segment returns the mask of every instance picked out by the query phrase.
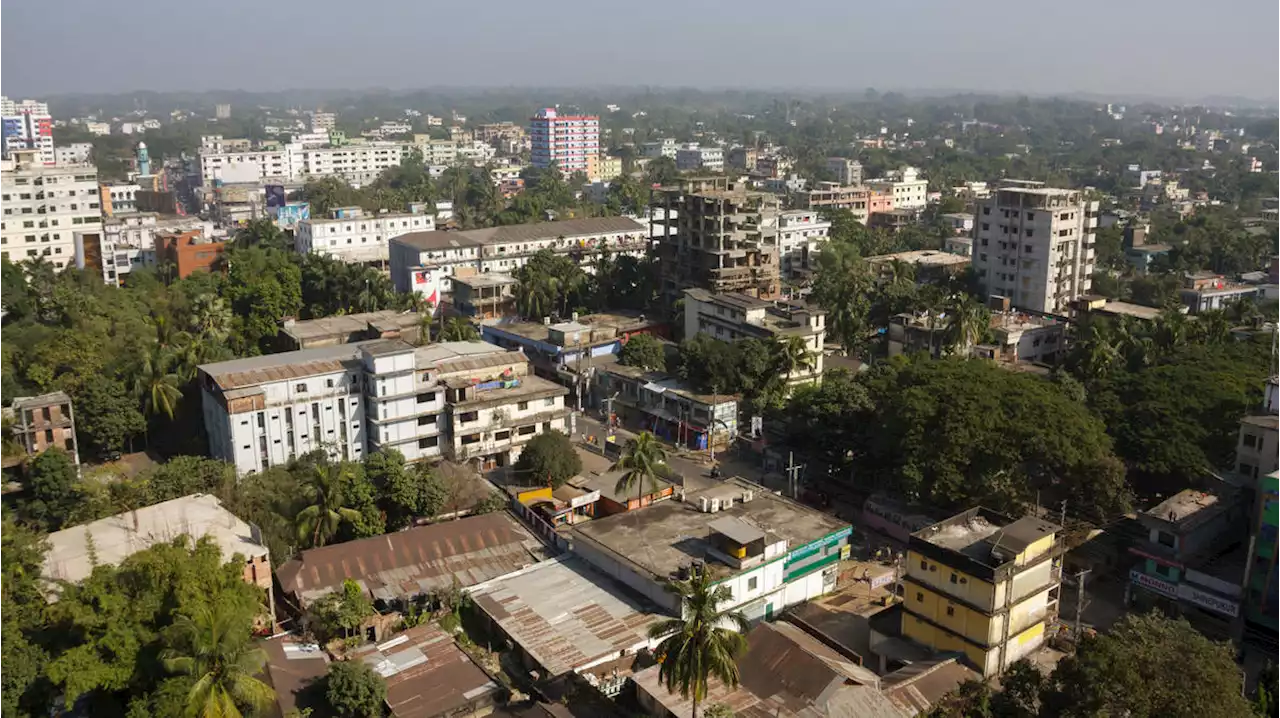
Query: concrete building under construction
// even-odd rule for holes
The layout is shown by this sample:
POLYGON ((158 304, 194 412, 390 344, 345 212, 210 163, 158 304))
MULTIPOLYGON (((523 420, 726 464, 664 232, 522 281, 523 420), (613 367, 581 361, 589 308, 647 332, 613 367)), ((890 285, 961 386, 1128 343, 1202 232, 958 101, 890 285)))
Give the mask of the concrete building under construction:
POLYGON ((679 185, 654 189, 651 205, 664 211, 651 213, 651 234, 656 240, 663 299, 670 305, 682 298, 684 289, 697 288, 716 293, 736 292, 763 299, 777 298, 780 290, 779 256, 775 239, 780 204, 776 195, 748 190, 742 185, 727 178, 698 178, 682 180, 679 185))

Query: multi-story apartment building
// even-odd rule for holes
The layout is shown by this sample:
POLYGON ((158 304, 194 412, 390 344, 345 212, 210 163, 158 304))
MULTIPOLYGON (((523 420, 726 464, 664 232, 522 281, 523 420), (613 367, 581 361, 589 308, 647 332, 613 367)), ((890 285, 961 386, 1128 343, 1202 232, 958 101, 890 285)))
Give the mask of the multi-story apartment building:
POLYGON ((70 397, 61 391, 32 397, 16 397, 12 402, 13 423, 12 428, 13 438, 23 446, 28 456, 34 457, 50 448, 56 447, 65 450, 78 466, 79 459, 73 407, 70 397))
POLYGON ((1062 528, 1031 516, 1015 520, 982 508, 975 508, 911 534, 903 580, 902 635, 936 651, 962 652, 968 662, 985 677, 998 675, 1013 663, 1040 647, 1046 639, 1046 629, 1057 615, 1061 575, 1059 534, 1062 528))
POLYGON ((1263 477, 1280 470, 1280 420, 1280 378, 1272 377, 1267 382, 1264 402, 1248 415, 1241 419, 1237 445, 1235 471, 1244 486, 1252 486, 1263 477))
POLYGON ((863 181, 863 168, 859 161, 852 159, 840 157, 829 157, 826 163, 827 170, 835 176, 837 182, 842 186, 861 185, 863 181))
POLYGON ((432 139, 430 135, 414 134, 414 148, 422 153, 424 164, 428 166, 452 166, 457 162, 458 154, 458 144, 452 140, 432 139))
POLYGON ((550 430, 571 431, 569 412, 562 401, 567 389, 532 375, 525 356, 484 342, 454 342, 415 347, 397 339, 377 340, 228 361, 199 367, 204 416, 212 456, 234 463, 240 475, 262 470, 320 448, 335 458, 355 460, 383 448, 396 448, 411 462, 444 458, 456 461, 478 461, 483 467, 512 464, 531 437, 550 430))
POLYGON ((3 203, 3 215, 0 219, 0 256, 14 262, 44 257, 59 271, 75 260, 77 235, 94 244, 99 241, 102 229, 100 200, 96 168, 91 165, 61 167, 43 164, 35 150, 17 150, 0 163, 0 199, 3 203))
POLYGON ((390 268, 393 282, 400 292, 416 291, 426 299, 453 291, 452 277, 488 273, 511 273, 525 265, 534 254, 543 249, 571 257, 588 271, 593 271, 594 261, 600 252, 644 256, 650 247, 643 225, 626 217, 606 217, 508 226, 453 232, 417 232, 393 238, 389 244, 390 268))
POLYGON ((545 108, 530 119, 529 134, 532 143, 531 160, 534 167, 545 168, 555 164, 566 177, 576 172, 583 172, 589 177, 596 176, 596 163, 600 152, 599 139, 599 117, 592 115, 559 115, 554 108, 545 108))
POLYGON ((157 264, 170 266, 173 278, 185 278, 196 272, 205 272, 212 271, 226 251, 226 244, 221 239, 205 235, 200 228, 181 231, 155 234, 155 259, 157 264))
POLYGON ((781 276, 786 279, 795 279, 808 275, 816 269, 816 257, 820 250, 822 244, 828 240, 831 223, 825 219, 815 210, 791 210, 782 212, 777 217, 777 228, 776 243, 779 251, 781 276))
POLYGON ((642 157, 653 159, 664 157, 674 160, 676 158, 678 150, 678 143, 673 139, 669 138, 665 138, 660 140, 646 142, 642 144, 640 149, 642 157))
POLYGON ((682 181, 678 186, 655 189, 652 195, 651 236, 656 237, 662 294, 669 305, 682 297, 686 288, 701 288, 715 293, 738 292, 765 299, 779 296, 780 274, 777 242, 779 203, 777 195, 752 191, 726 178, 701 178, 682 181))
POLYGON ((499 122, 479 125, 474 132, 474 140, 488 143, 497 147, 504 144, 513 142, 518 143, 523 140, 525 133, 523 128, 512 122, 499 122))
POLYGON ((28 112, 42 116, 49 116, 49 112, 47 103, 29 99, 18 102, 4 96, 0 96, 0 115, 7 116, 11 116, 16 115, 22 112, 28 112))
POLYGON ((33 150, 37 152, 37 159, 41 164, 50 165, 55 164, 57 160, 52 130, 53 122, 46 103, 30 100, 15 102, 6 98, 0 98, 0 122, 2 122, 3 150, 5 157, 9 157, 12 152, 20 150, 33 150))
POLYGON ((894 209, 922 209, 927 206, 928 184, 927 180, 919 177, 919 172, 916 168, 905 166, 899 170, 887 173, 886 177, 865 182, 871 189, 880 191, 892 196, 894 209))
POLYGON ((200 178, 202 184, 208 186, 219 180, 226 182, 271 182, 290 183, 303 182, 308 179, 336 175, 357 187, 373 181, 386 169, 399 165, 407 150, 403 144, 392 142, 375 142, 337 146, 317 147, 298 142, 276 147, 247 147, 219 136, 207 136, 202 139, 200 154, 200 178))
POLYGON ((725 165, 736 170, 740 170, 744 172, 750 172, 755 171, 759 154, 757 149, 750 147, 738 146, 732 148, 725 156, 725 165))
POLYGON ((793 164, 791 160, 778 154, 762 154, 758 156, 755 167, 756 174, 768 178, 776 178, 784 175, 790 171, 793 164))
POLYGON ((794 196, 797 207, 814 211, 835 209, 848 210, 860 222, 866 225, 869 215, 869 199, 871 192, 868 188, 856 185, 848 186, 832 182, 819 182, 816 187, 807 191, 798 193, 794 196))
POLYGON ((92 143, 84 142, 72 143, 67 145, 54 147, 55 159, 55 164, 64 165, 86 164, 90 162, 93 148, 92 143))
POLYGON ((96 253, 93 245, 82 241, 76 244, 76 264, 79 268, 101 273, 104 283, 120 287, 134 269, 156 265, 156 239, 157 235, 197 231, 206 237, 213 237, 214 223, 192 217, 162 217, 156 213, 127 213, 104 219, 101 242, 96 253))
POLYGON ((825 321, 826 312, 819 308, 801 303, 770 302, 741 294, 715 294, 697 288, 684 290, 684 336, 689 339, 700 333, 729 342, 749 338, 786 341, 793 337, 801 338, 808 353, 809 365, 796 367, 786 377, 788 384, 814 383, 820 380, 823 372, 825 321))
POLYGON ((678 169, 682 171, 693 171, 720 172, 724 170, 725 162, 723 149, 719 147, 705 147, 695 143, 682 146, 677 150, 675 159, 678 169))
POLYGON ((143 189, 139 184, 130 182, 108 182, 100 185, 101 210, 104 218, 109 218, 119 214, 124 214, 136 212, 137 206, 137 194, 143 189))
POLYGON ((336 129, 337 123, 337 118, 335 113, 327 112, 313 112, 311 116, 311 126, 312 132, 322 132, 327 133, 336 129))
POLYGON ((429 232, 435 230, 434 208, 423 203, 411 205, 408 213, 391 213, 366 215, 360 207, 333 208, 328 218, 302 220, 297 223, 294 240, 296 251, 302 254, 311 253, 325 254, 349 263, 385 263, 389 260, 388 243, 391 238, 414 232, 429 232))
POLYGON ((1273 472, 1262 477, 1259 481, 1254 503, 1253 536, 1253 553, 1248 558, 1249 563, 1243 587, 1243 604, 1244 612, 1243 631, 1245 635, 1256 634, 1273 645, 1277 638, 1279 609, 1280 583, 1276 567, 1278 527, 1280 523, 1280 473, 1273 472))
POLYGON ((1009 182, 999 188, 992 197, 979 202, 975 220, 972 263, 977 279, 986 295, 1007 297, 1014 306, 1044 313, 1063 313, 1079 297, 1089 293, 1095 258, 1095 229, 1097 224, 1098 202, 1087 202, 1080 191, 1045 187, 1038 182, 1009 182))

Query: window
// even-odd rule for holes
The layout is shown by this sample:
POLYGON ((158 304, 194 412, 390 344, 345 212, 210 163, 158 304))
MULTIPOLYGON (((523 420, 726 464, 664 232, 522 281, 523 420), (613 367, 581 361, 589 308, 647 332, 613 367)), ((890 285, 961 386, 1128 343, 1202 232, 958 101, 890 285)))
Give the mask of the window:
POLYGON ((923 593, 921 592, 917 592, 915 597, 917 602, 923 602, 924 598, 923 593))
POLYGON ((955 610, 953 606, 947 606, 946 609, 946 615, 949 616, 954 616, 955 614, 955 610))
POLYGON ((955 584, 958 582, 958 577, 956 573, 952 572, 950 575, 950 583, 955 584))
POLYGON ((434 426, 437 421, 436 415, 431 415, 427 416, 418 417, 417 426, 434 426))
POLYGON ((982 228, 984 231, 988 231, 990 227, 989 223, 982 223, 982 228))
POLYGON ((1157 563, 1155 566, 1155 573, 1160 576, 1167 578, 1173 578, 1174 570, 1172 567, 1157 563))
POLYGON ((1252 476, 1254 472, 1254 468, 1252 464, 1241 462, 1239 465, 1239 474, 1246 476, 1252 476))
POLYGON ((983 214, 986 215, 990 215, 991 211, 990 212, 990 207, 984 207, 983 210, 983 214))
POLYGON ((461 437, 461 443, 463 446, 472 444, 479 443, 481 435, 478 433, 461 437))
POLYGON ((551 407, 555 405, 555 398, 545 398, 544 401, 544 406, 551 407))
POLYGON ((506 430, 502 431, 494 432, 494 441, 506 441, 510 439, 511 430, 506 430))
POLYGON ((537 429, 536 425, 531 425, 517 428, 517 436, 527 436, 536 433, 537 429))
POLYGON ((478 420, 478 411, 473 411, 471 412, 466 412, 458 416, 460 423, 465 423, 478 420))
POLYGON ((980 256, 980 261, 985 262, 986 262, 988 257, 986 253, 981 253, 980 256))
POLYGON ((1243 446, 1250 448, 1255 448, 1257 441, 1257 436, 1250 434, 1245 433, 1243 437, 1243 446))
POLYGON ((921 570, 928 570, 928 565, 927 561, 922 559, 920 562, 920 566, 921 570))
POLYGON ((753 576, 748 579, 747 588, 748 591, 753 591, 757 589, 758 583, 758 577, 753 576))
POLYGON ((326 384, 327 388, 332 388, 336 385, 334 379, 330 378, 326 380, 326 384))
POLYGON ((436 396, 434 392, 430 392, 417 395, 416 399, 418 404, 429 403, 435 401, 436 396))
POLYGON ((1163 531, 1157 531, 1156 541, 1161 545, 1169 547, 1176 547, 1176 535, 1163 531))
MULTIPOLYGON (((1024 251, 1030 253, 1034 251, 1034 250, 1033 246, 1029 244, 1025 245, 1024 246, 1024 251)), ((1030 233, 1029 231, 1028 234, 1030 233)))
POLYGON ((517 404, 517 411, 524 411, 528 409, 528 402, 524 401, 517 404))
POLYGON ((264 428, 265 421, 263 413, 260 412, 256 414, 256 419, 257 427, 260 429, 264 428))
POLYGON ((299 393, 305 393, 307 390, 307 385, 304 383, 299 383, 295 385, 295 391, 299 393))
POLYGON ((438 444, 438 436, 424 438, 419 440, 418 445, 419 449, 435 448, 438 444))
POLYGON ((1034 212, 1027 212, 1026 215, 1026 219, 1029 220, 1034 220, 1035 216, 1034 212))

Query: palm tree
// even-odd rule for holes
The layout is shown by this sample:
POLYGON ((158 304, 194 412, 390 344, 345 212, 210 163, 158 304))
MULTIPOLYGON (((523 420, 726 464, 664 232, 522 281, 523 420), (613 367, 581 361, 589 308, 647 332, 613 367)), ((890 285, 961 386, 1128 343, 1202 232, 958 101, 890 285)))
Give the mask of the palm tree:
POLYGON ((654 435, 644 430, 636 438, 629 440, 619 459, 612 465, 611 469, 624 471, 616 483, 615 492, 620 495, 625 495, 635 486, 638 504, 642 501, 645 485, 652 491, 656 491, 658 479, 666 474, 666 450, 654 435))
POLYGON ((440 340, 452 342, 455 341, 477 341, 480 337, 474 325, 460 317, 452 317, 446 323, 440 333, 440 340))
POLYGON ((167 648, 162 653, 162 665, 171 673, 192 676, 196 680, 188 692, 186 714, 198 718, 238 718, 242 716, 241 708, 251 709, 253 713, 267 710, 274 702, 274 691, 258 678, 266 661, 265 653, 251 644, 251 622, 225 603, 214 601, 212 609, 201 606, 192 617, 180 616, 168 631, 166 637, 167 648))
POLYGON ((295 521, 299 539, 305 541, 309 539, 312 547, 322 546, 335 536, 342 521, 354 521, 360 517, 359 511, 343 506, 342 486, 344 482, 346 469, 343 464, 321 463, 310 467, 310 474, 302 489, 308 505, 297 514, 295 521))
POLYGON ((664 620, 650 627, 649 634, 653 639, 663 638, 653 653, 660 663, 659 677, 670 693, 678 690, 683 697, 692 699, 692 718, 697 718, 698 703, 707 696, 710 678, 714 677, 729 688, 736 687, 740 681, 736 658, 746 647, 745 633, 749 627, 745 616, 739 611, 716 611, 719 604, 733 599, 729 587, 711 582, 710 572, 696 564, 694 574, 687 580, 668 583, 668 589, 682 598, 682 617, 664 620))
POLYGON ((545 276, 529 277, 522 277, 516 287, 517 304, 522 315, 529 319, 536 320, 545 315, 548 309, 554 305, 557 286, 555 278, 545 276))
POLYGON ((1179 347, 1186 343, 1188 332, 1188 326, 1189 322, 1186 316, 1176 309, 1164 310, 1156 321, 1155 334, 1156 341, 1162 349, 1169 350, 1179 347))
POLYGON ((789 336, 783 339, 774 338, 772 348, 779 373, 784 380, 789 380, 796 369, 808 371, 813 369, 816 365, 816 358, 814 353, 810 351, 805 339, 798 336, 789 336))
POLYGON ((225 300, 213 293, 205 293, 194 298, 191 309, 189 322, 191 330, 201 335, 218 340, 224 339, 228 334, 233 315, 225 300))
POLYGON ((971 296, 954 297, 948 309, 947 326, 948 348, 953 352, 957 350, 965 351, 981 341, 991 324, 989 311, 971 296))
POLYGON ((1218 345, 1226 343, 1231 337, 1231 326, 1226 310, 1209 310, 1201 313, 1197 318, 1197 322, 1193 328, 1195 333, 1204 343, 1218 345))
POLYGON ((160 344, 156 344, 145 354, 134 378, 134 391, 142 400, 144 412, 152 416, 162 414, 172 421, 177 407, 182 398, 180 387, 182 383, 181 377, 173 371, 174 357, 173 352, 160 344))
POLYGON ((1083 328, 1082 335, 1077 341, 1073 353, 1073 362, 1079 370, 1086 382, 1096 381, 1104 376, 1121 356, 1105 324, 1093 320, 1083 328))

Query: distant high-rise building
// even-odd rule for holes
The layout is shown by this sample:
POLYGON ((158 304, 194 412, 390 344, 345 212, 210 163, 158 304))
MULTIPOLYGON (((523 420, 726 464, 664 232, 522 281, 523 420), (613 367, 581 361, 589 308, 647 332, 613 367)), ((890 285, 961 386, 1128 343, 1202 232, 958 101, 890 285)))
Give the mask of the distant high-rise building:
POLYGON ((547 108, 538 112, 530 121, 529 133, 532 144, 532 165, 539 168, 546 168, 554 163, 565 176, 582 171, 589 177, 595 176, 599 152, 599 116, 573 115, 560 116, 554 108, 547 108))
POLYGON ((1099 206, 1098 202, 1088 202, 1079 190, 1049 188, 1038 182, 1008 181, 989 198, 979 203, 974 222, 972 266, 986 296, 1005 296, 1014 307, 1049 313, 1062 313, 1080 296, 1089 293, 1095 258, 1095 235, 1099 206))
POLYGON ((229 119, 231 116, 231 105, 228 103, 220 103, 215 106, 215 117, 220 120, 229 119))
POLYGON ((56 161, 52 128, 52 120, 46 103, 30 100, 16 102, 4 97, 0 97, 0 117, 3 123, 3 152, 6 157, 15 150, 37 150, 39 162, 52 166, 56 161))
POLYGON ((148 176, 151 174, 150 169, 150 162, 148 150, 145 142, 139 142, 136 149, 136 162, 139 175, 144 176, 148 176))
POLYGON ((842 157, 829 157, 826 164, 827 170, 835 176, 838 183, 843 186, 853 186, 863 184, 863 168, 859 161, 842 157))

